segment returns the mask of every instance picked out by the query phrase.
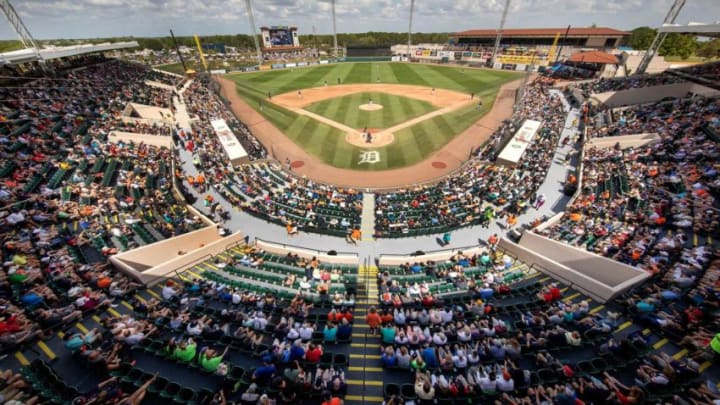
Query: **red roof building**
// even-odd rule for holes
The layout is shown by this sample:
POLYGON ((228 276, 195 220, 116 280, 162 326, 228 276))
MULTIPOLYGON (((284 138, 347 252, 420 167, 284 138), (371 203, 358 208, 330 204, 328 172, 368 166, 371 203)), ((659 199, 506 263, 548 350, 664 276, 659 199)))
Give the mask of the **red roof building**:
POLYGON ((579 52, 574 54, 569 57, 568 62, 582 63, 603 64, 618 64, 619 62, 618 57, 614 55, 605 52, 599 51, 590 51, 588 52, 579 52))
MULTIPOLYGON (((501 46, 523 46, 552 45, 556 36, 559 34, 561 43, 566 46, 593 48, 613 48, 618 46, 624 38, 631 34, 628 32, 605 27, 587 28, 574 28, 561 27, 557 28, 538 28, 504 29, 502 39, 501 46)), ((459 32, 451 36, 457 45, 482 46, 493 46, 497 33, 497 29, 480 29, 459 32)))

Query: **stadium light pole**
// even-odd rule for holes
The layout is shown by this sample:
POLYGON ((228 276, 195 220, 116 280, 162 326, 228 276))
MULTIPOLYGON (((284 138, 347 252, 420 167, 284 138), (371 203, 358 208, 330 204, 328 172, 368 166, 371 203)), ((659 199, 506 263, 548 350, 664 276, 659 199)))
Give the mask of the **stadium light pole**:
POLYGON ((257 29, 255 23, 254 16, 251 3, 251 0, 245 0, 249 20, 252 32, 252 35, 254 42, 256 50, 258 62, 258 69, 261 66, 263 61, 262 54, 257 36, 257 29))
POLYGON ((332 11, 333 33, 334 51, 334 55, 337 60, 338 57, 338 45, 337 38, 336 17, 336 13, 335 0, 332 0, 331 5, 332 11))
POLYGON ((499 27, 498 28, 496 38, 492 55, 491 60, 491 67, 495 65, 497 53, 499 49, 502 37, 502 34, 506 20, 510 5, 511 0, 506 0, 499 27))
MULTIPOLYGON (((643 74, 646 70, 655 55, 659 50, 667 35, 667 33, 658 31, 650 46, 643 57, 635 73, 636 74, 643 74)), ((663 25, 674 24, 675 21, 681 10, 685 4, 686 0, 675 0, 664 20, 663 25)))
POLYGON ((0 0, 0 7, 8 22, 17 35, 19 39, 25 48, 32 48, 36 57, 40 63, 43 70, 47 68, 41 55, 39 47, 24 23, 12 5, 9 0, 0 0))
POLYGON ((408 34, 407 55, 408 62, 412 61, 411 60, 411 47, 412 25, 414 9, 414 0, 411 0, 410 6, 409 23, 408 34))

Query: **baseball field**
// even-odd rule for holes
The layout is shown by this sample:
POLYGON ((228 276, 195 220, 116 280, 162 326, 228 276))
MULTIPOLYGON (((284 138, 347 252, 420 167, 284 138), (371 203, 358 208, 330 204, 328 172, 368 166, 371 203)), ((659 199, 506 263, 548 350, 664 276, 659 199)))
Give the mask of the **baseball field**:
MULTIPOLYGON (((227 75, 235 84, 238 95, 291 140, 321 161, 338 168, 375 171, 404 167, 417 163, 442 147, 477 121, 491 108, 501 85, 521 77, 519 73, 434 65, 382 62, 320 65, 309 67, 227 75)), ((281 151, 270 151, 281 156, 281 151)))

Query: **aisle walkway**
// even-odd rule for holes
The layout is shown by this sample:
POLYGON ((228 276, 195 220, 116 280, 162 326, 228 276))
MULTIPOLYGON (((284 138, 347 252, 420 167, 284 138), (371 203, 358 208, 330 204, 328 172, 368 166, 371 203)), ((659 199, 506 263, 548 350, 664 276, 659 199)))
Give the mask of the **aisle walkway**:
POLYGON ((365 318, 369 308, 377 304, 378 297, 377 282, 376 284, 378 270, 377 266, 361 266, 358 275, 358 290, 356 296, 356 305, 354 311, 355 316, 353 326, 352 340, 349 357, 349 365, 346 375, 346 381, 348 388, 345 400, 349 403, 380 403, 383 399, 383 368, 376 366, 381 357, 377 351, 380 343, 379 335, 371 333, 365 318))
POLYGON ((361 216, 361 229, 363 241, 374 241, 375 219, 375 194, 371 193, 364 193, 363 198, 363 208, 361 216))

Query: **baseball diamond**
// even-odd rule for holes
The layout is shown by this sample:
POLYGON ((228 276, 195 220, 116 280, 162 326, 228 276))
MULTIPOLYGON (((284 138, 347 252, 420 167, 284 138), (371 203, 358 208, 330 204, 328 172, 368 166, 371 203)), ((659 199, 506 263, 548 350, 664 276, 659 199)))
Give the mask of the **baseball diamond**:
MULTIPOLYGON (((469 128, 491 110, 502 84, 522 77, 517 73, 479 69, 384 62, 368 63, 345 63, 312 67, 227 75, 235 84, 239 96, 265 119, 298 146, 319 161, 335 168, 368 171, 377 171, 407 167, 423 161, 440 150, 459 134, 469 128), (374 164, 365 164, 360 157, 367 147, 376 147, 380 160, 374 164), (380 129, 377 140, 381 143, 373 145, 375 133, 371 132, 370 143, 363 131, 367 127, 380 129)), ((279 159, 287 153, 281 139, 273 139, 274 145, 272 151, 279 159)))

